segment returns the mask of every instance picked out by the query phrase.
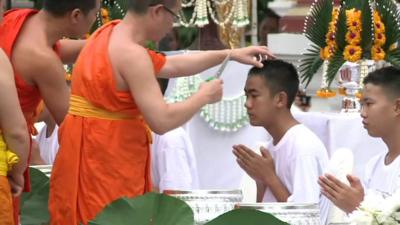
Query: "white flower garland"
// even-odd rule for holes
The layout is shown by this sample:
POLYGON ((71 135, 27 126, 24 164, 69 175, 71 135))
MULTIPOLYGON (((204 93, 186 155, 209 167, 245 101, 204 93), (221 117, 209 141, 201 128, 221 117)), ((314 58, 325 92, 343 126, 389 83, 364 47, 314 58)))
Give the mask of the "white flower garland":
MULTIPOLYGON (((243 92, 239 96, 231 98, 223 98, 223 100, 217 103, 204 106, 200 111, 200 115, 209 125, 211 127, 216 130, 226 132, 234 132, 238 130, 249 123, 247 112, 244 105, 246 98, 243 92)), ((187 99, 197 91, 201 83, 205 81, 198 75, 194 75, 196 76, 178 78, 176 82, 176 86, 169 97, 167 97, 167 101, 171 103, 183 101, 187 99)))
MULTIPOLYGON (((243 27, 249 24, 248 9, 248 0, 191 0, 182 2, 182 7, 185 8, 194 6, 194 11, 188 23, 186 19, 181 20, 180 24, 186 27, 191 27, 195 25, 199 27, 202 27, 209 24, 208 13, 212 20, 219 26, 223 27, 230 23, 236 27, 243 27), (216 5, 224 5, 232 2, 232 6, 229 13, 226 15, 221 15, 222 20, 217 19, 217 14, 211 5, 212 1, 216 5)), ((180 16, 184 16, 182 12, 180 16)))

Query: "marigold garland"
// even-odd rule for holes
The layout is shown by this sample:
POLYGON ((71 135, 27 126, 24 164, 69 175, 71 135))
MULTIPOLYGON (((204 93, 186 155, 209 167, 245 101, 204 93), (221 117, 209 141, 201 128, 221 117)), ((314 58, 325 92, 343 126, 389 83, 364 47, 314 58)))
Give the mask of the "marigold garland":
POLYGON ((355 62, 361 59, 362 55, 362 48, 360 47, 361 39, 362 24, 361 17, 361 10, 351 9, 350 10, 346 10, 346 23, 348 30, 346 34, 346 41, 348 45, 345 48, 343 53, 344 59, 351 62, 355 62))
POLYGON ((337 45, 335 39, 336 27, 339 14, 339 10, 337 9, 333 9, 332 14, 332 19, 329 25, 328 31, 325 37, 326 37, 326 41, 327 45, 326 47, 320 50, 320 55, 321 59, 326 60, 332 59, 331 58, 337 49, 337 45))
POLYGON ((386 42, 385 30, 385 26, 381 19, 379 12, 375 11, 374 12, 373 16, 374 22, 374 43, 371 49, 371 58, 376 61, 385 59, 386 54, 382 47, 386 42))

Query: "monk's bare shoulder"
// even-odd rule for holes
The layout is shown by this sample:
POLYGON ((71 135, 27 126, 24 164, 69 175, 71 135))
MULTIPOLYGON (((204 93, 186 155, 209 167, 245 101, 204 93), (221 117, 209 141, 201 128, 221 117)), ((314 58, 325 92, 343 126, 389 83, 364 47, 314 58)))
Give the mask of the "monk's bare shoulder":
POLYGON ((28 47, 24 47, 15 52, 13 56, 13 62, 18 71, 23 77, 27 82, 32 84, 37 82, 37 81, 50 76, 60 76, 59 73, 64 74, 63 65, 59 57, 53 49, 49 48, 28 47))

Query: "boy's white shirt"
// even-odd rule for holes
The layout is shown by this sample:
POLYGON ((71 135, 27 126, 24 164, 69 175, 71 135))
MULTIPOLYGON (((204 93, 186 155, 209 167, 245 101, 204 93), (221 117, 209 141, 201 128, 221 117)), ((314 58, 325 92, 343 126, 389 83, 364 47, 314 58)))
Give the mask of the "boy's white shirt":
POLYGON ((188 135, 183 128, 179 127, 162 135, 153 134, 153 145, 151 146, 152 152, 152 170, 153 184, 162 192, 165 190, 191 190, 199 188, 199 177, 198 177, 196 160, 194 150, 192 144, 188 135))
POLYGON ((58 128, 59 128, 56 124, 52 133, 49 137, 45 137, 47 136, 47 125, 44 125, 41 129, 39 133, 36 138, 36 140, 38 143, 40 154, 41 157, 46 164, 51 165, 53 164, 59 148, 58 137, 58 128))
POLYGON ((378 155, 374 157, 367 163, 363 179, 363 185, 366 193, 371 192, 380 193, 386 196, 393 194, 396 190, 400 189, 400 155, 391 163, 385 166, 385 159, 387 152, 383 153, 378 155))
MULTIPOLYGON (((318 182, 318 177, 324 174, 326 168, 328 163, 328 156, 327 151, 323 144, 314 133, 302 124, 298 124, 290 128, 275 146, 271 141, 267 147, 273 158, 277 175, 288 190, 290 194, 287 202, 300 203, 319 203, 321 214, 321 221, 325 222, 326 220, 330 204, 328 199, 321 194, 318 182)), ((264 194, 263 202, 276 202, 276 199, 270 190, 267 188, 264 194)))

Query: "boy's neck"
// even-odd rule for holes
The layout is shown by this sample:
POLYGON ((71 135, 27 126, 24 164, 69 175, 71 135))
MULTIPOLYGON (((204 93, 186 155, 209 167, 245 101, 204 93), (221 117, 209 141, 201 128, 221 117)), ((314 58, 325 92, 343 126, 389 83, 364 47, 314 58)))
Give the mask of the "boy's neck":
POLYGON ((275 119, 274 123, 267 127, 264 127, 272 137, 273 139, 273 144, 275 145, 279 142, 289 129, 298 124, 300 123, 293 117, 293 115, 289 111, 285 112, 281 112, 277 113, 276 121, 275 119))
POLYGON ((399 127, 398 131, 394 131, 389 133, 389 134, 384 137, 382 137, 383 142, 384 141, 388 148, 388 153, 386 156, 385 160, 385 164, 387 165, 393 162, 400 154, 400 138, 398 137, 399 131, 400 133, 400 129, 399 127))

